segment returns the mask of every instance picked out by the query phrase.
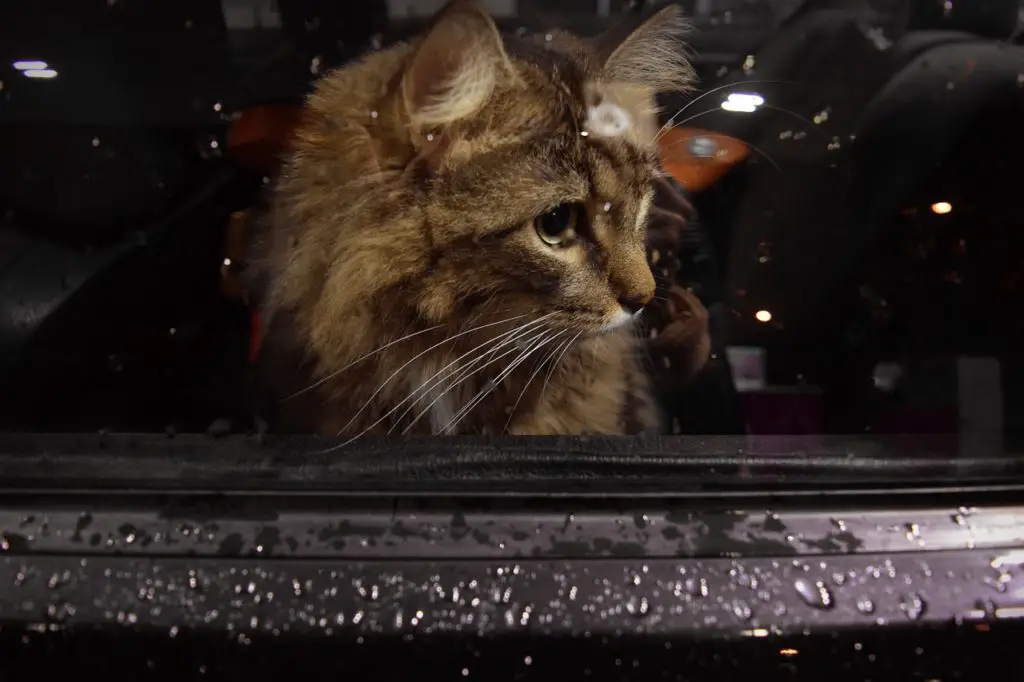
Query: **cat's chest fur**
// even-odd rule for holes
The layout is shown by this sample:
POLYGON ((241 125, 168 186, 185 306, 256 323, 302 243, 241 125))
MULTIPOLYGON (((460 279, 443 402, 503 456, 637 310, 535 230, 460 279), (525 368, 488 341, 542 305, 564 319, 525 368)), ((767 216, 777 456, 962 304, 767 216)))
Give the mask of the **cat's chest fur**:
POLYGON ((372 382, 361 381, 359 391, 342 376, 337 381, 348 384, 348 391, 329 391, 338 398, 327 408, 331 415, 320 428, 328 436, 369 434, 380 435, 446 435, 469 434, 483 435, 630 434, 656 429, 659 421, 646 374, 636 362, 631 333, 586 341, 555 355, 554 348, 539 354, 535 362, 524 361, 511 372, 503 368, 477 373, 469 362, 448 361, 448 354, 427 358, 410 367, 403 380, 388 386, 387 377, 375 377, 372 382), (349 413, 361 416, 338 433, 337 415, 349 413), (373 390, 377 381, 388 390, 373 390))

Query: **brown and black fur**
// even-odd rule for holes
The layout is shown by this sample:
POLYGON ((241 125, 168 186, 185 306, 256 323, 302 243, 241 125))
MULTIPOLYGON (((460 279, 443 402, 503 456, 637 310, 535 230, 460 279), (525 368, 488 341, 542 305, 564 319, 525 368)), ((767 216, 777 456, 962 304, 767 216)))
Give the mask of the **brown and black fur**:
POLYGON ((529 38, 500 37, 490 18, 471 0, 450 1, 421 39, 382 51, 323 77, 311 97, 275 191, 268 222, 251 259, 256 275, 266 280, 261 302, 267 327, 261 357, 285 427, 345 436, 394 433, 621 434, 652 428, 658 421, 633 327, 601 331, 622 300, 637 305, 651 301, 655 285, 645 254, 644 229, 658 167, 654 94, 687 87, 693 78, 678 41, 684 26, 674 7, 657 13, 630 33, 589 40, 556 33, 529 38), (521 324, 549 314, 534 331, 556 337, 495 386, 489 383, 518 353, 498 359, 455 386, 443 381, 418 400, 406 400, 417 387, 462 355, 521 324), (541 241, 532 224, 538 215, 568 201, 584 205, 588 217, 569 245, 554 248, 541 241), (626 136, 606 138, 586 133, 587 107, 607 100, 627 111, 633 124, 626 136), (445 419, 483 391, 487 396, 450 429, 445 419))

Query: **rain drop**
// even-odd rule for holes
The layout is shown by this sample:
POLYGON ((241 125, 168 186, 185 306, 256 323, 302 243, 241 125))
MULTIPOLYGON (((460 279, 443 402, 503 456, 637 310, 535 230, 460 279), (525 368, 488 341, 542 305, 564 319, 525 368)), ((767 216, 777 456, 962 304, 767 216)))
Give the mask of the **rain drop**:
POLYGON ((919 620, 925 613, 927 605, 924 599, 918 593, 911 593, 901 598, 899 606, 901 610, 907 619, 914 621, 919 620))
POLYGON ((801 577, 795 580, 793 587, 807 605, 820 610, 828 610, 834 607, 834 599, 832 594, 828 587, 823 583, 819 581, 813 583, 805 578, 801 577))
POLYGON ((690 577, 685 580, 685 589, 691 596, 708 597, 709 591, 707 581, 703 578, 690 577))
POLYGON ((649 614, 650 608, 649 602, 647 598, 642 598, 632 597, 627 601, 626 608, 629 614, 638 617, 645 617, 649 614))
POLYGON ((856 607, 859 612, 863 614, 872 614, 875 610, 875 606, 872 600, 866 597, 862 597, 856 602, 856 607))
POLYGON ((732 611, 734 615, 744 621, 750 620, 752 618, 753 612, 750 606, 743 599, 737 599, 732 601, 732 611))

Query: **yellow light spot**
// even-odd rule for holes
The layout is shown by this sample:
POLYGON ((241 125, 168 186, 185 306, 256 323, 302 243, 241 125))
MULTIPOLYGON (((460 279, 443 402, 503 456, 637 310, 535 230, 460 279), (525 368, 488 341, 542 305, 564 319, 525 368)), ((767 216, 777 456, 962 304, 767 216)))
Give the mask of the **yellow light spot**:
POLYGON ((931 209, 935 214, 942 215, 948 214, 952 211, 952 207, 951 203, 942 201, 944 202, 937 202, 932 204, 931 209))
POLYGON ((755 313, 755 317, 758 321, 763 323, 767 323, 771 321, 773 317, 769 310, 760 310, 755 313))

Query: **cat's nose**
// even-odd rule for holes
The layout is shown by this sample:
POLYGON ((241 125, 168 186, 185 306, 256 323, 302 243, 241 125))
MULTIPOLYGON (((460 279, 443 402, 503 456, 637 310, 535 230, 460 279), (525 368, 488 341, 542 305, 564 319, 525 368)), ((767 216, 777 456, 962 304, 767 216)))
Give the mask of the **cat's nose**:
POLYGON ((618 303, 628 311, 633 314, 637 313, 650 303, 653 298, 653 291, 633 291, 619 296, 618 303))

